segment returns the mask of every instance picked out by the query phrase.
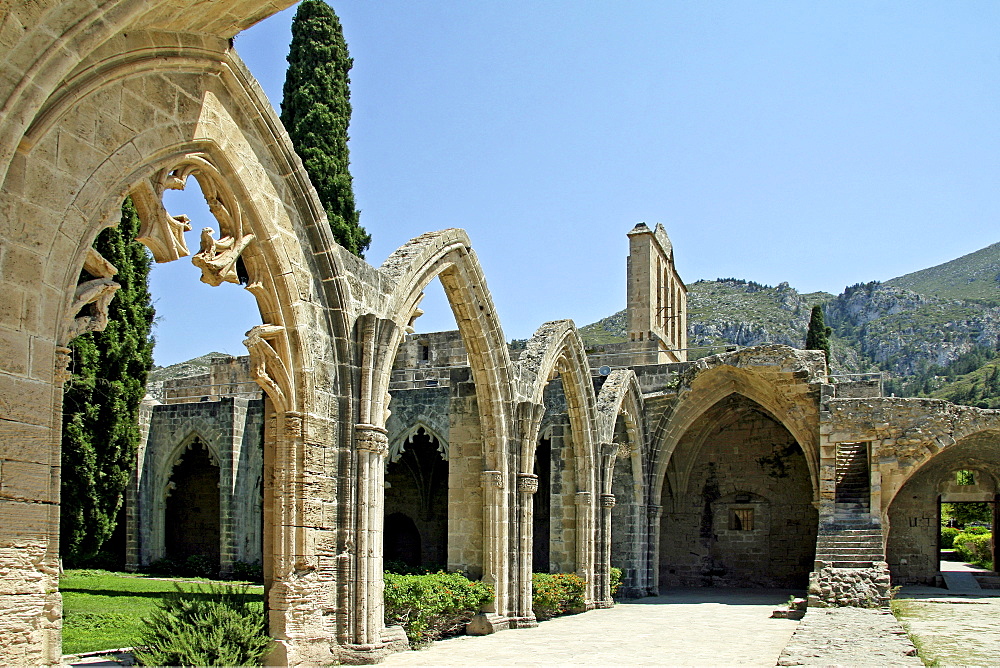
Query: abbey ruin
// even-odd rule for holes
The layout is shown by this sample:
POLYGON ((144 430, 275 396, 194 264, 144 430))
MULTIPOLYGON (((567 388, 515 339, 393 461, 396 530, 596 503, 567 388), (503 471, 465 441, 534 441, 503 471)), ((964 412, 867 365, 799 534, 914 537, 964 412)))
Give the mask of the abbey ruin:
POLYGON ((996 500, 1000 470, 1000 413, 933 400, 881 397, 877 381, 831 378, 822 353, 768 345, 687 361, 685 287, 673 267, 674 250, 662 228, 635 227, 629 234, 629 343, 587 354, 572 321, 545 322, 523 349, 510 350, 469 237, 460 229, 426 233, 399 249, 376 268, 334 244, 319 202, 276 114, 231 45, 235 34, 292 3, 249 0, 115 2, 39 0, 4 4, 0 28, 0 282, 0 571, 0 664, 54 664, 61 658, 58 544, 61 404, 72 338, 105 326, 117 270, 91 249, 98 231, 117 222, 122 200, 131 194, 144 224, 139 238, 161 263, 190 256, 210 285, 236 281, 236 262, 245 266, 262 321, 247 334, 248 360, 220 361, 206 385, 240 388, 170 399, 147 409, 150 431, 129 499, 130 557, 136 566, 172 550, 209 552, 225 570, 237 561, 263 560, 273 664, 372 663, 405 642, 398 628, 385 628, 382 612, 383 561, 388 558, 458 568, 495 585, 495 598, 472 624, 479 633, 532 626, 531 571, 577 572, 588 582, 588 606, 610 606, 609 568, 625 570, 625 595, 640 596, 670 585, 809 586, 811 605, 849 605, 886 599, 889 583, 934 582, 937 569, 937 503, 943 500, 996 500), (183 241, 188 221, 163 209, 163 191, 183 187, 189 176, 197 179, 217 220, 195 253, 183 241), (184 493, 200 494, 216 511, 197 520, 215 531, 197 545, 183 545, 164 523, 184 493), (424 289, 438 278, 457 317, 458 333, 412 334, 424 289), (954 471, 973 471, 973 484, 957 485, 954 471), (248 377, 264 394, 258 400, 241 381, 248 377))

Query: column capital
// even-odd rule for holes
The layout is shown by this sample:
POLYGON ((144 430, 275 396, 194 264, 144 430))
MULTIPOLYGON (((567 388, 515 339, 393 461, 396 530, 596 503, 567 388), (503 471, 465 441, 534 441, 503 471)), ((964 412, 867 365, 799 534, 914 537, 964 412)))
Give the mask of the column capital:
POLYGON ((484 488, 494 487, 501 490, 504 486, 504 477, 502 471, 488 471, 482 471, 482 484, 484 488))
POLYGON ((530 494, 536 493, 539 487, 538 475, 529 473, 518 473, 517 480, 517 488, 519 492, 530 494))
POLYGON ((369 424, 360 423, 355 425, 355 441, 357 449, 367 451, 383 457, 387 456, 389 451, 387 431, 384 428, 369 424))

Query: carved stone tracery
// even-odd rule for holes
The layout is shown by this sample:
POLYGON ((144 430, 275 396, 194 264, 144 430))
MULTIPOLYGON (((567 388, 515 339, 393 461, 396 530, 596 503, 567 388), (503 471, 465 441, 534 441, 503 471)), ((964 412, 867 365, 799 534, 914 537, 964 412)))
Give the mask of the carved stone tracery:
POLYGON ((117 268, 100 255, 97 250, 90 248, 84 262, 83 271, 95 278, 81 281, 75 290, 73 302, 68 310, 69 316, 66 325, 64 340, 67 343, 83 333, 103 331, 109 322, 108 308, 116 292, 121 286, 111 278, 118 272, 117 268))
POLYGON ((291 375, 279 351, 285 347, 278 343, 284 335, 284 328, 277 325, 258 325, 250 330, 244 343, 250 354, 250 370, 254 379, 269 396, 278 412, 285 411, 295 405, 294 388, 291 375))

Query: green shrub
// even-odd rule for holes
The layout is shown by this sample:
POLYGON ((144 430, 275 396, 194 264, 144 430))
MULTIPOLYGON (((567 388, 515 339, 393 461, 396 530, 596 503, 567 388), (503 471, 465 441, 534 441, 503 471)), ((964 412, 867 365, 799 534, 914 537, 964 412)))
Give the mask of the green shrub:
POLYGON ((622 582, 622 569, 615 567, 611 567, 610 572, 610 592, 612 596, 615 596, 622 582))
POLYGON ((144 621, 146 626, 137 643, 133 653, 139 665, 172 666, 231 666, 260 665, 269 645, 262 602, 244 586, 211 585, 203 590, 200 586, 194 591, 184 591, 180 589, 164 598, 150 617, 144 621))
POLYGON ((180 569, 182 575, 186 577, 203 578, 216 578, 218 575, 218 565, 211 559, 203 555, 190 555, 183 563, 180 569))
POLYGON ((941 527, 940 539, 941 549, 952 549, 954 546, 954 538, 961 532, 957 529, 952 527, 941 527))
POLYGON ((493 588, 489 584, 470 580, 461 574, 441 572, 421 575, 410 575, 385 572, 385 624, 403 626, 412 647, 417 648, 442 637, 461 633, 466 625, 493 596, 493 588))
POLYGON ((979 533, 975 534, 964 532, 957 535, 954 539, 954 547, 962 560, 968 563, 985 563, 992 560, 992 535, 988 533, 983 534, 979 533))
POLYGON ((586 581, 574 574, 558 573, 554 574, 544 573, 534 573, 532 577, 533 612, 538 620, 546 620, 558 615, 574 612, 582 612, 585 608, 585 595, 586 581))
POLYGON ((991 533, 989 528, 982 526, 969 526, 963 529, 963 533, 975 535, 982 535, 986 534, 991 533))
POLYGON ((233 565, 231 579, 259 583, 263 583, 263 566, 259 563, 250 563, 242 561, 236 561, 233 565))
POLYGON ((141 570, 151 575, 170 576, 172 577, 180 575, 181 566, 169 558, 162 558, 152 562, 141 570))

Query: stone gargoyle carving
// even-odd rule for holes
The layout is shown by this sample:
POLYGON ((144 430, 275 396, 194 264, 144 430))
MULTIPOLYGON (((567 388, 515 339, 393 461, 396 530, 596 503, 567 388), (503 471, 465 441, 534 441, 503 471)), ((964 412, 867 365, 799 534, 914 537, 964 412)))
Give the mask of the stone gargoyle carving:
POLYGON ((241 283, 236 268, 240 254, 255 238, 253 234, 246 234, 239 238, 224 236, 217 240, 213 237, 214 231, 210 226, 202 229, 200 244, 200 250, 192 259, 192 263, 201 269, 202 273, 201 281, 213 286, 219 286, 222 282, 241 283))
POLYGON ((108 308, 116 292, 121 286, 111 279, 119 271, 97 251, 91 247, 84 263, 84 271, 95 278, 79 282, 76 289, 73 302, 68 312, 70 314, 66 329, 65 341, 67 342, 86 332, 104 330, 109 321, 108 308))

